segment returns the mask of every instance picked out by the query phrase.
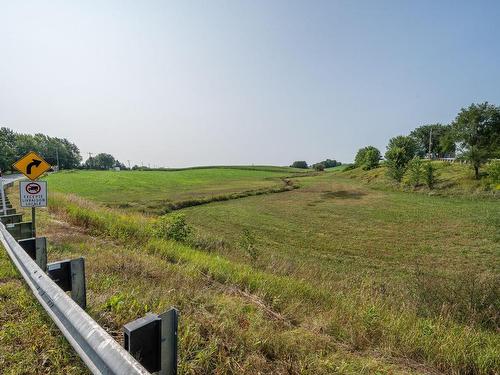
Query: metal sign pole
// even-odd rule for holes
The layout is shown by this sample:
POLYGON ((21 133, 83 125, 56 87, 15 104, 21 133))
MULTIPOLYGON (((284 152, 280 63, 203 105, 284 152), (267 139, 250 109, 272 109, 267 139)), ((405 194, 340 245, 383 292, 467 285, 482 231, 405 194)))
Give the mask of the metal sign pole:
POLYGON ((36 222, 35 207, 32 207, 32 237, 36 238, 36 222))
POLYGON ((2 214, 5 215, 7 214, 6 207, 6 201, 5 196, 3 178, 1 170, 0 172, 0 185, 2 204, 3 208, 2 206, 3 211, 2 214))

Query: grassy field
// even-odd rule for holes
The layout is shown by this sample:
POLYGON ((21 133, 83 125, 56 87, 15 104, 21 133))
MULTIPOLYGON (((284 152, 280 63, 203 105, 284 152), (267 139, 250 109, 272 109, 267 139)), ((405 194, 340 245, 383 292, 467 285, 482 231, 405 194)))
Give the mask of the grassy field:
POLYGON ((165 209, 171 205, 185 202, 187 204, 224 198, 236 194, 244 195, 259 192, 264 193, 285 186, 284 178, 297 173, 298 169, 283 167, 229 167, 223 168, 208 167, 169 171, 128 171, 112 172, 90 171, 69 171, 51 175, 47 177, 52 189, 60 192, 77 194, 83 197, 90 198, 111 207, 116 207, 149 213, 164 213, 165 209))
MULTIPOLYGON (((181 309, 180 345, 182 373, 365 374, 410 374, 459 373, 496 374, 500 369, 499 301, 500 209, 498 200, 453 196, 446 197, 397 191, 382 184, 370 185, 359 172, 334 170, 319 174, 290 177, 300 188, 277 194, 268 194, 218 202, 182 209, 192 233, 182 242, 173 241, 154 232, 156 218, 129 209, 150 194, 148 188, 127 193, 121 201, 113 192, 116 186, 126 186, 127 173, 63 173, 49 177, 51 191, 75 192, 91 200, 59 193, 51 195, 51 211, 41 214, 41 231, 49 237, 51 259, 84 255, 87 262, 90 313, 111 332, 119 336, 121 325, 151 310, 159 312, 174 304, 181 309), (104 179, 114 180, 110 188, 90 189, 104 179), (85 181, 84 187, 72 181, 74 174, 85 181), (102 203, 109 205, 128 207, 124 210, 105 208, 102 203)), ((220 170, 202 170, 204 182, 189 188, 188 181, 182 194, 188 196, 212 189, 218 192, 220 170)), ((256 180, 277 183, 288 171, 248 178, 252 189, 256 180)), ((171 198, 174 184, 163 192, 171 198)), ((136 172, 159 174, 180 172, 136 172)), ((248 190, 242 183, 237 189, 248 190)))

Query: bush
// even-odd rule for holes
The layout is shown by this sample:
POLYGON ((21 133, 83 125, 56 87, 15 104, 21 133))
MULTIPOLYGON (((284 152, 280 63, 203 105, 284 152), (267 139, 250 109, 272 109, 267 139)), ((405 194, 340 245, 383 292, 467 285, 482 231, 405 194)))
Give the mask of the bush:
POLYGON ((416 156, 409 162, 407 167, 406 174, 406 180, 407 184, 414 187, 418 187, 420 184, 422 177, 423 172, 422 163, 420 157, 416 156))
POLYGON ((491 181, 495 184, 500 184, 500 160, 494 160, 489 163, 487 167, 487 172, 491 181))
POLYGON ((294 161, 291 167, 296 168, 307 169, 309 168, 307 162, 305 161, 294 161))
POLYGON ((425 182, 427 186, 429 189, 433 189, 437 179, 436 173, 436 169, 431 162, 429 162, 424 164, 424 174, 425 182))
POLYGON ((399 182, 401 182, 406 170, 407 160, 406 162, 405 152, 402 148, 396 147, 390 150, 386 153, 387 163, 386 161, 387 168, 387 172, 390 177, 399 182))
POLYGON ((321 163, 316 163, 318 164, 314 164, 313 166, 316 171, 324 171, 325 169, 325 165, 321 163))
POLYGON ((372 146, 368 146, 358 150, 355 159, 355 167, 361 167, 365 170, 369 170, 377 167, 379 163, 381 156, 380 151, 376 148, 372 146))
POLYGON ((253 234, 249 230, 245 228, 243 231, 240 241, 240 245, 244 252, 249 256, 252 261, 252 262, 256 262, 258 258, 259 254, 259 251, 256 245, 256 240, 253 234))
POLYGON ((187 241, 192 231, 191 227, 186 223, 185 216, 184 214, 176 213, 174 214, 170 214, 164 215, 158 218, 153 224, 153 232, 156 237, 170 239, 183 242, 187 241))
POLYGON ((425 316, 447 316, 460 323, 479 326, 497 331, 500 327, 500 277, 492 273, 475 270, 466 270, 446 277, 442 277, 417 271, 416 275, 416 282, 414 286, 415 297, 417 297, 419 313, 425 316))
POLYGON ((416 155, 417 147, 415 140, 413 138, 404 136, 398 136, 390 139, 385 156, 387 160, 388 171, 388 175, 400 183, 406 171, 406 168, 411 159, 416 155))

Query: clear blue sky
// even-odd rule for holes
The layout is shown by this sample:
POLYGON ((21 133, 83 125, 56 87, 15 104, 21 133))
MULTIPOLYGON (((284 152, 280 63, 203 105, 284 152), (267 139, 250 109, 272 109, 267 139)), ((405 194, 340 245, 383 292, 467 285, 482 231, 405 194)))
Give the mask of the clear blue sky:
POLYGON ((319 161, 327 157, 350 162, 358 148, 371 144, 384 151, 389 137, 406 133, 423 123, 450 122, 461 107, 484 100, 500 105, 500 1, 97 1, 0 1, 0 124, 22 132, 40 132, 68 138, 78 144, 82 152, 109 152, 120 159, 169 166, 220 164, 288 164, 294 160, 319 161))

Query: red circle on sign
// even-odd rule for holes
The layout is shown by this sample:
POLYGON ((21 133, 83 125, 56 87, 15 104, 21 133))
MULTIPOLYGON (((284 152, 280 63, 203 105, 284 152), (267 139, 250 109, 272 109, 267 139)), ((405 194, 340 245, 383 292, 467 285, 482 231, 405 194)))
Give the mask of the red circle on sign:
POLYGON ((30 183, 26 185, 25 189, 28 194, 38 194, 41 190, 41 186, 37 183, 30 183))

